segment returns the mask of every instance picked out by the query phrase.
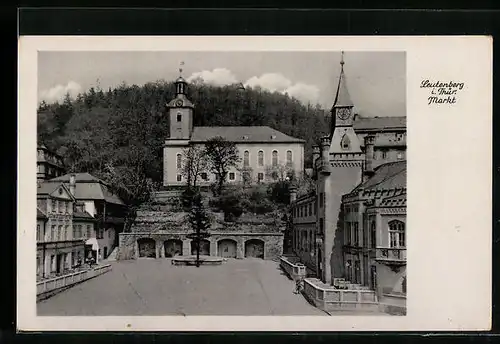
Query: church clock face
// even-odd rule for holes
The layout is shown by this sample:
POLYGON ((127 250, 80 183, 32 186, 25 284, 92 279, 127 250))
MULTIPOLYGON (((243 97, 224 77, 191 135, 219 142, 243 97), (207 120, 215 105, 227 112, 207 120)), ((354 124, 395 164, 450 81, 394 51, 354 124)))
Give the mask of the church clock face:
POLYGON ((339 119, 344 120, 348 119, 350 117, 351 113, 350 109, 348 108, 339 108, 337 111, 337 115, 339 119))
POLYGON ((183 101, 179 99, 179 101, 178 99, 175 103, 176 106, 181 107, 183 105, 183 101))

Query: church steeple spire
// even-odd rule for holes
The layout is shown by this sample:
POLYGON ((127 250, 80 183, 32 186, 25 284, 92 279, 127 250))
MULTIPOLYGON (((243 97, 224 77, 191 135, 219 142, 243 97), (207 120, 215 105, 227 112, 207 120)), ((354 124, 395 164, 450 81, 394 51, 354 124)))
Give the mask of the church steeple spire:
POLYGON ((351 107, 354 105, 350 97, 346 83, 344 71, 344 53, 342 50, 341 55, 341 59, 340 63, 341 67, 339 81, 332 110, 334 113, 335 108, 344 107, 351 107))

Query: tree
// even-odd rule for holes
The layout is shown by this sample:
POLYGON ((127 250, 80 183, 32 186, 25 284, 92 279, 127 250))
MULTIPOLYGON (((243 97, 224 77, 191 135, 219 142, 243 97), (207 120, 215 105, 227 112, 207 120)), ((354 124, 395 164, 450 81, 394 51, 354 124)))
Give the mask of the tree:
POLYGON ((199 267, 200 263, 199 257, 200 253, 200 242, 204 239, 210 236, 208 230, 211 226, 211 220, 206 211, 201 194, 198 192, 194 194, 191 202, 192 206, 190 211, 187 216, 187 220, 194 232, 187 235, 187 237, 193 240, 196 244, 196 266, 199 267))
POLYGON ((198 178, 202 173, 206 173, 208 168, 208 164, 204 150, 201 146, 195 145, 183 150, 183 156, 182 175, 186 178, 188 187, 192 187, 196 188, 198 178))
POLYGON ((269 165, 265 167, 265 171, 267 179, 268 178, 270 178, 275 181, 279 181, 281 182, 290 180, 294 179, 295 175, 295 172, 292 167, 288 166, 284 164, 278 164, 276 165, 269 165))
POLYGON ((239 153, 237 148, 234 142, 230 142, 219 136, 208 140, 205 147, 205 153, 207 158, 209 169, 216 175, 217 179, 215 191, 217 195, 220 195, 227 178, 230 169, 236 167, 240 160, 239 153))

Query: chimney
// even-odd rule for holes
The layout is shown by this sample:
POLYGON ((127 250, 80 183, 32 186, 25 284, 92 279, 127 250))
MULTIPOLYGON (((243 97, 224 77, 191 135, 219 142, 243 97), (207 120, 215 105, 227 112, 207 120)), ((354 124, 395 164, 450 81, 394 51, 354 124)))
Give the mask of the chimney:
POLYGON ((366 180, 370 178, 374 173, 373 166, 374 152, 374 148, 375 136, 373 135, 368 135, 364 137, 365 147, 365 162, 364 179, 366 180))
POLYGON ((75 174, 71 174, 70 177, 69 187, 70 193, 71 193, 74 198, 75 196, 75 189, 76 187, 75 174))
POLYGON ((297 189, 295 185, 291 184, 289 187, 290 200, 290 204, 294 202, 296 200, 297 194, 297 189))

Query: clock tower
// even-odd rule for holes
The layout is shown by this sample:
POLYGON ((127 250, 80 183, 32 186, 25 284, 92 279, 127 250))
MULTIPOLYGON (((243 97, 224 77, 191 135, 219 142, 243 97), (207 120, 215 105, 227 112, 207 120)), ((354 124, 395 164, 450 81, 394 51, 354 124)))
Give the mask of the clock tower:
POLYGON ((334 153, 338 153, 342 154, 347 153, 361 153, 361 146, 358 138, 353 129, 353 109, 354 105, 350 97, 347 86, 344 71, 344 54, 343 51, 340 63, 341 67, 339 81, 335 97, 334 103, 331 110, 332 117, 331 124, 331 139, 330 154, 334 153))
MULTIPOLYGON (((175 82, 175 98, 170 101, 167 105, 169 112, 170 136, 170 140, 189 140, 191 136, 193 128, 193 115, 194 105, 187 97, 187 83, 183 77, 181 75, 175 82)), ((182 69, 180 69, 181 73, 182 69)))

